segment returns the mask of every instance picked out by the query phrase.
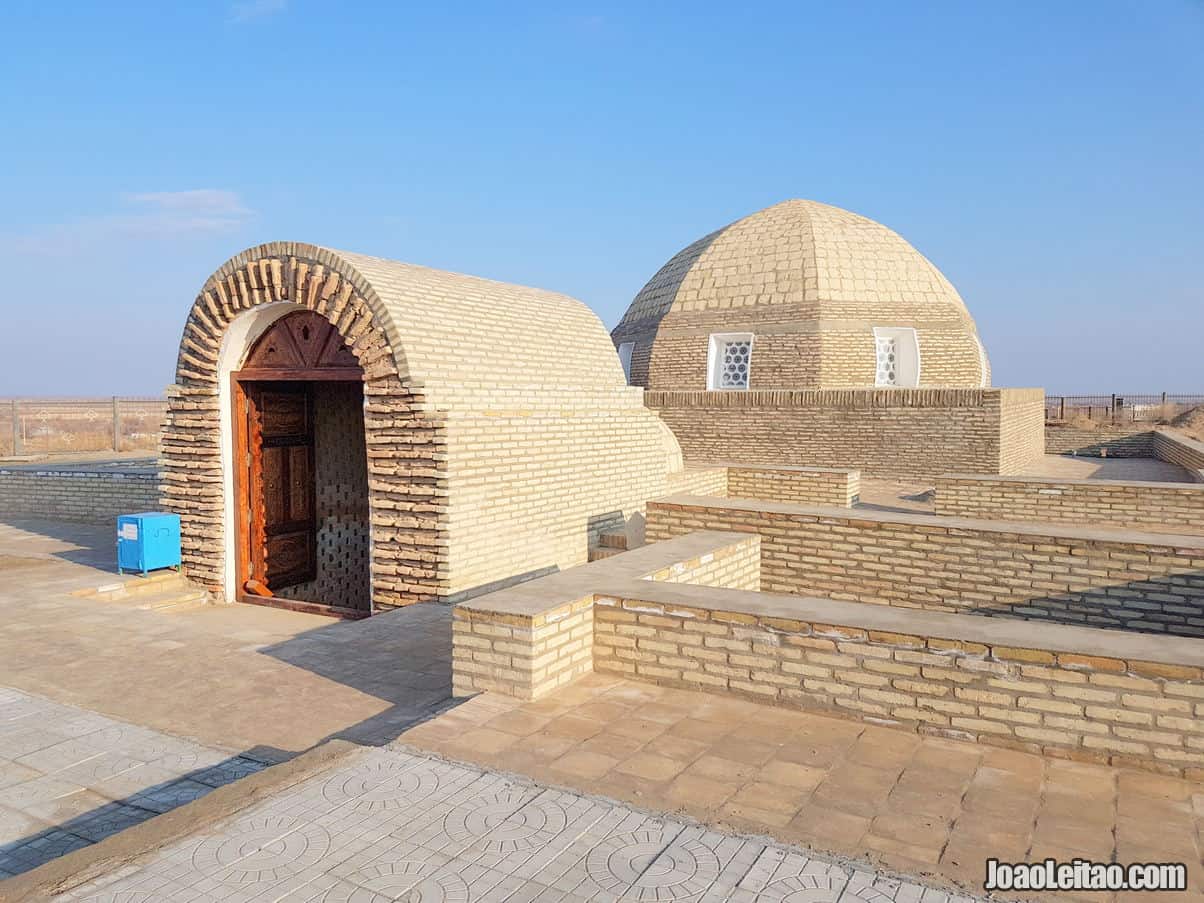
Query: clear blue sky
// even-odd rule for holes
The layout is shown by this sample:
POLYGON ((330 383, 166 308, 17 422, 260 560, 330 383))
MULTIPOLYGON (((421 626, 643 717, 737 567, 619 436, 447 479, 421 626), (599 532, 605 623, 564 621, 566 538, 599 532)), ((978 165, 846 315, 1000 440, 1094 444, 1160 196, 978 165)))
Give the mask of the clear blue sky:
POLYGON ((588 302, 610 327, 658 266, 692 239, 743 215, 788 197, 812 198, 863 213, 898 230, 949 275, 975 314, 1001 385, 1041 385, 1052 391, 1204 391, 1204 4, 1197 0, 1122 2, 667 4, 407 4, 279 0, 53 3, 17 1, 3 7, 0 64, 0 271, 0 394, 156 394, 169 382, 185 313, 207 275, 234 252, 265 240, 296 239, 562 291, 588 302))

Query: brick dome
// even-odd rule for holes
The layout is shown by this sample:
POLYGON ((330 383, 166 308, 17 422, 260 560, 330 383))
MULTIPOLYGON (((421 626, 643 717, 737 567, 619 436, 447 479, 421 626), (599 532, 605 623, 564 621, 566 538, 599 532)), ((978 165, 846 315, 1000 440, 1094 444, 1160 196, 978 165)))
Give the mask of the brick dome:
POLYGON ((976 387, 990 385, 989 365, 974 323, 958 292, 933 264, 894 231, 858 214, 810 200, 788 200, 747 216, 690 244, 664 265, 640 291, 611 335, 625 360, 630 354, 630 382, 653 389, 682 390, 725 388, 707 379, 715 370, 715 335, 748 334, 752 339, 746 384, 735 388, 776 389, 852 388, 885 385, 976 387), (904 359, 899 373, 895 373, 895 352, 904 359))

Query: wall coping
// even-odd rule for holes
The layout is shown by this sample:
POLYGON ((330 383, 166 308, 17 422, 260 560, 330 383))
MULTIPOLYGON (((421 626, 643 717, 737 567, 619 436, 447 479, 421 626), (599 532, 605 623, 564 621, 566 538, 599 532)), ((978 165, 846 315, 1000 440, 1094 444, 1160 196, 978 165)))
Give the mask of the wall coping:
POLYGON ((1127 488, 1175 490, 1189 493, 1204 494, 1204 485, 1185 482, 1149 481, 1096 480, 1081 478, 1060 478, 1014 475, 990 475, 955 473, 939 475, 938 480, 955 480, 987 483, 1000 482, 1041 486, 1055 486, 1060 485, 1085 486, 1106 491, 1112 489, 1122 490, 1127 488))
POLYGON ((1049 524, 1013 521, 999 521, 938 515, 885 512, 869 509, 802 505, 739 499, 728 499, 679 493, 648 501, 649 519, 653 508, 668 505, 689 508, 732 510, 820 519, 834 519, 843 521, 882 524, 899 524, 952 531, 963 530, 989 533, 1077 540, 1089 542, 1105 542, 1147 545, 1190 555, 1204 555, 1204 535, 1155 533, 1122 528, 1049 524))
POLYGON ((776 472, 809 473, 835 475, 859 475, 861 471, 857 468, 841 468, 805 465, 775 465, 747 464, 739 462, 728 462, 720 461, 711 466, 718 468, 725 468, 729 470, 743 470, 765 472, 776 472))
POLYGON ((819 407, 845 409, 982 407, 990 400, 1035 401, 1044 399, 1044 390, 1039 388, 929 388, 774 389, 752 389, 745 391, 696 390, 644 390, 644 404, 651 408, 670 407, 731 408, 760 407, 819 407))
POLYGON ((1167 427, 1161 427, 1152 431, 1156 434, 1159 434, 1168 439, 1184 445, 1204 455, 1204 442, 1199 441, 1192 438, 1179 430, 1167 427))
POLYGON ((151 472, 143 470, 117 469, 37 469, 22 467, 0 467, 0 476, 21 476, 80 478, 92 477, 128 479, 143 479, 156 481, 160 479, 160 471, 156 470, 151 472))
POLYGON ((1195 638, 1122 632, 1111 629, 927 611, 883 605, 676 583, 624 580, 614 580, 598 586, 597 596, 769 618, 775 618, 958 641, 968 641, 984 645, 1078 654, 1121 660, 1204 667, 1204 644, 1195 638))
POLYGON ((601 587, 630 584, 636 586, 652 584, 642 578, 672 565, 739 545, 755 538, 747 533, 711 531, 700 531, 641 547, 616 555, 509 587, 459 603, 455 608, 481 613, 527 616, 533 617, 560 606, 595 595, 601 587))

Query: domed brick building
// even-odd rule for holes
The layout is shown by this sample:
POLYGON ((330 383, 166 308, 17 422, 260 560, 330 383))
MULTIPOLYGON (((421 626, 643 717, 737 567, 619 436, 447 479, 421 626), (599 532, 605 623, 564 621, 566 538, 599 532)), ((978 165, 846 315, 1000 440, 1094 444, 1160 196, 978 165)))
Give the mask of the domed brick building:
POLYGON ((631 383, 655 390, 827 389, 865 387, 985 387, 991 383, 988 360, 974 323, 961 297, 936 267, 894 231, 860 215, 814 201, 788 200, 743 218, 692 243, 667 262, 640 291, 611 336, 627 361, 631 383))
POLYGON ((628 386, 604 326, 587 306, 565 295, 304 244, 279 242, 251 248, 226 262, 208 279, 191 307, 181 343, 163 443, 165 505, 182 516, 185 572, 224 598, 357 615, 419 601, 457 601, 518 580, 583 563, 602 532, 641 534, 645 501, 665 493, 669 474, 682 469, 681 451, 667 427, 641 404, 641 391, 628 386))
POLYGON ((690 463, 727 462, 858 467, 872 474, 917 477, 955 470, 992 474, 1020 472, 1043 453, 1043 393, 1037 389, 992 389, 988 358, 970 313, 956 290, 934 265, 894 231, 858 214, 810 200, 788 200, 747 216, 688 245, 665 264, 640 291, 611 335, 631 384, 646 388, 645 402, 668 422, 690 463))

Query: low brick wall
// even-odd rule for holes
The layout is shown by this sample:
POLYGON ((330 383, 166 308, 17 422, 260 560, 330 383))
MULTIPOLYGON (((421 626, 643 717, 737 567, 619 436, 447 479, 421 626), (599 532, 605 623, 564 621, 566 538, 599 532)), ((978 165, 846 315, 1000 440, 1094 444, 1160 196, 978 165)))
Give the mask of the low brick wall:
POLYGON ((853 467, 868 473, 902 477, 935 476, 945 472, 1020 473, 1044 455, 1044 393, 1038 389, 849 389, 845 390, 753 390, 745 392, 644 391, 644 403, 659 414, 676 436, 686 459, 696 463, 739 462, 745 464, 853 467))
POLYGON ((1047 454, 1076 454, 1085 456, 1130 457, 1154 457, 1153 442, 1153 433, 1148 425, 1133 424, 1105 425, 1089 428, 1075 427, 1058 424, 1047 424, 1045 428, 1045 449, 1047 454))
POLYGON ((1182 466, 1191 472, 1196 482, 1204 482, 1204 442, 1197 441, 1176 430, 1165 428, 1155 431, 1152 440, 1152 450, 1154 456, 1164 461, 1182 466))
POLYGON ((671 494, 685 493, 721 497, 726 497, 728 493, 728 468, 720 466, 687 466, 681 471, 668 474, 666 478, 667 487, 671 494))
POLYGON ((1040 522, 1111 525, 1177 533, 1204 533, 1204 484, 1068 479, 1045 479, 1022 477, 994 477, 956 474, 939 477, 936 481, 934 501, 936 514, 945 516, 1040 522))
POLYGON ((599 595, 595 608, 594 668, 598 671, 670 686, 732 694, 767 702, 884 723, 921 732, 1069 758, 1204 778, 1204 651, 1191 639, 1142 637, 1052 624, 1038 631, 1017 622, 977 619, 802 598, 658 584, 638 594, 599 595))
POLYGON ((1204 536, 1141 533, 1111 529, 1028 524, 832 508, 811 508, 774 503, 673 496, 648 504, 646 534, 650 543, 702 530, 758 534, 761 538, 761 583, 763 590, 909 608, 1039 620, 1189 636, 1204 636, 1204 536))
POLYGON ((594 586, 616 579, 654 582, 679 582, 753 590, 759 587, 760 542, 757 537, 700 533, 675 542, 646 547, 479 597, 453 608, 453 694, 459 696, 490 690, 525 699, 536 699, 592 670, 594 586))
POLYGON ((119 514, 157 510, 160 506, 160 481, 157 473, 131 473, 49 468, 42 470, 0 468, 0 517, 23 517, 97 524, 111 524, 119 514))
POLYGON ((727 469, 727 497, 774 501, 806 505, 850 507, 860 494, 860 472, 856 470, 831 468, 774 466, 729 465, 727 469))

